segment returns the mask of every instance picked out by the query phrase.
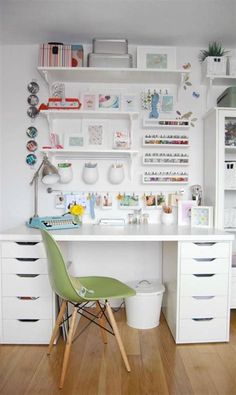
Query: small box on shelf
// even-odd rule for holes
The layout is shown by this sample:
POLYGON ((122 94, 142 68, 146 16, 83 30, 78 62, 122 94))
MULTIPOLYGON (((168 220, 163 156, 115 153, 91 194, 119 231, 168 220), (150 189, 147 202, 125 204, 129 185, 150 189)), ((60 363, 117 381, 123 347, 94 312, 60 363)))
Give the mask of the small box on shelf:
POLYGON ((223 56, 208 56, 202 63, 202 75, 204 79, 207 76, 226 75, 226 69, 227 61, 227 57, 223 56))

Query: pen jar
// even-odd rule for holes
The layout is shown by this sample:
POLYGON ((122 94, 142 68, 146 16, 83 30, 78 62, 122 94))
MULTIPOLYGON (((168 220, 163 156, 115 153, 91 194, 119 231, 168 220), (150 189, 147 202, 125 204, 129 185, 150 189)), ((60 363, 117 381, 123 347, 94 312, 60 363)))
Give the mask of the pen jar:
POLYGON ((83 170, 82 177, 85 183, 88 184, 93 184, 97 182, 99 176, 98 172, 98 168, 97 163, 92 163, 88 162, 90 163, 85 163, 83 170))
POLYGON ((72 164, 70 163, 58 163, 58 171, 60 178, 60 183, 65 184, 69 183, 73 178, 72 164))

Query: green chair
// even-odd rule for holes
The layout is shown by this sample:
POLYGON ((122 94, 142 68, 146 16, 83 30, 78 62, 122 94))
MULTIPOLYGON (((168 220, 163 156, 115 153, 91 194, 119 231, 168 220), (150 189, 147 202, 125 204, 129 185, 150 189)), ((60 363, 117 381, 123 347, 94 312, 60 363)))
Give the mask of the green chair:
POLYGON ((48 269, 50 283, 53 290, 62 300, 61 306, 51 337, 48 349, 48 356, 50 353, 53 345, 59 331, 60 326, 64 321, 64 316, 69 302, 73 307, 69 330, 66 342, 59 388, 63 387, 67 368, 71 346, 76 330, 76 319, 77 313, 100 326, 104 343, 107 343, 107 332, 111 333, 115 336, 125 365, 128 372, 131 370, 112 310, 108 301, 111 298, 125 298, 135 295, 135 291, 131 288, 119 281, 113 278, 96 276, 84 277, 74 277, 70 276, 67 270, 63 256, 57 243, 51 235, 46 230, 41 230, 43 240, 47 255, 48 269), (86 309, 86 304, 92 301, 96 303, 95 314, 91 311, 95 309, 86 309), (98 300, 105 299, 105 304, 103 307, 98 300), (110 330, 106 328, 107 322, 110 326, 110 330), (105 313, 107 310, 107 316, 105 313))

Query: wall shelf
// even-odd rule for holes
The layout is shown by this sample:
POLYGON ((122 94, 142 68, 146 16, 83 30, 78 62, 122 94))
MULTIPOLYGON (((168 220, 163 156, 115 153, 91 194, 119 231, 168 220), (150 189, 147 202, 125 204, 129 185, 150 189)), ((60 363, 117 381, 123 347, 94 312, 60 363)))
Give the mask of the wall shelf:
POLYGON ((138 112, 133 112, 111 111, 94 111, 72 110, 43 110, 39 112, 41 115, 47 117, 48 121, 52 121, 58 119, 137 119, 139 114, 138 112))
POLYGON ((235 86, 236 82, 236 74, 235 76, 231 75, 206 75, 204 79, 203 80, 203 84, 207 86, 207 90, 206 101, 207 106, 208 106, 211 90, 213 86, 235 86))
POLYGON ((188 120, 170 119, 161 119, 143 118, 143 127, 153 128, 172 129, 188 129, 190 126, 190 124, 188 120))
POLYGON ((170 84, 170 85, 174 84, 180 86, 183 82, 184 76, 190 72, 182 69, 172 70, 158 70, 148 69, 126 68, 108 68, 86 67, 77 68, 69 67, 71 68, 63 67, 38 67, 38 71, 48 84, 50 85, 54 82, 58 81, 70 83, 88 82, 93 83, 129 83, 127 84, 135 83, 139 83, 143 84, 148 83, 170 84))

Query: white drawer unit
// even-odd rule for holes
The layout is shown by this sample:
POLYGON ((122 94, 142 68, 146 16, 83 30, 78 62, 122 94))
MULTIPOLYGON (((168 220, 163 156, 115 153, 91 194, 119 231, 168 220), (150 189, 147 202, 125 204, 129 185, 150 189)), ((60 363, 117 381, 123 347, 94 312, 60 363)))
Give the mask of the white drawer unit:
POLYGON ((213 241, 207 242, 201 241, 193 242, 189 241, 179 242, 174 255, 168 245, 163 250, 165 260, 168 260, 169 265, 163 266, 163 281, 167 290, 173 290, 167 294, 163 311, 170 329, 177 343, 223 342, 229 340, 230 301, 229 302, 230 286, 231 264, 231 243, 226 241, 213 241), (177 262, 173 262, 173 256, 178 256, 177 262), (172 314, 176 311, 175 315, 172 314))
POLYGON ((232 309, 236 308, 236 267, 232 267, 231 272, 232 275, 231 280, 231 297, 230 306, 232 309))
POLYGON ((1 247, 2 256, 1 263, 1 287, 2 309, 2 343, 31 344, 45 344, 49 343, 50 338, 55 319, 55 296, 52 291, 49 281, 46 256, 43 244, 36 242, 29 242, 2 242, 1 247))

